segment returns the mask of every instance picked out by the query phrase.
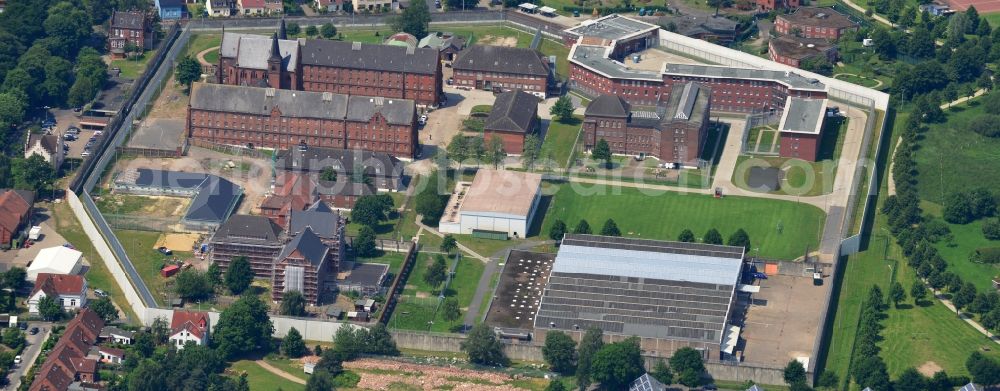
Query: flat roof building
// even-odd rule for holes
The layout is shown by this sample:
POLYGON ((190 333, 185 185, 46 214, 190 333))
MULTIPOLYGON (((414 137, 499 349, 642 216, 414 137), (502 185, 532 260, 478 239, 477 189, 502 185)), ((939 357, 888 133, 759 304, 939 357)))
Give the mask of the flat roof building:
POLYGON ((459 182, 449 200, 439 226, 440 232, 463 234, 491 234, 502 233, 508 237, 526 237, 541 196, 540 186, 542 178, 540 174, 501 170, 480 169, 472 182, 459 182))
POLYGON ((818 157, 822 136, 823 122, 828 102, 826 99, 805 99, 789 97, 779 124, 780 146, 780 157, 798 158, 814 162, 818 157))
POLYGON ((860 26, 846 15, 831 8, 823 7, 800 7, 794 13, 778 15, 775 20, 775 29, 778 33, 788 35, 795 35, 807 38, 822 38, 835 40, 848 31, 857 30, 860 26))
POLYGON ((601 328, 608 339, 615 341, 633 336, 640 337, 642 349, 651 354, 665 356, 682 347, 691 347, 704 351, 707 357, 719 359, 719 352, 725 350, 724 343, 743 265, 744 249, 739 247, 587 235, 565 235, 543 292, 534 325, 536 339, 541 339, 548 330, 561 330, 578 339, 588 327, 601 328))
POLYGON ((217 227, 227 220, 235 210, 243 194, 243 188, 224 178, 209 174, 159 170, 141 168, 124 171, 115 178, 113 187, 115 191, 133 194, 166 196, 189 197, 193 198, 182 220, 186 229, 198 231, 207 231, 217 227))

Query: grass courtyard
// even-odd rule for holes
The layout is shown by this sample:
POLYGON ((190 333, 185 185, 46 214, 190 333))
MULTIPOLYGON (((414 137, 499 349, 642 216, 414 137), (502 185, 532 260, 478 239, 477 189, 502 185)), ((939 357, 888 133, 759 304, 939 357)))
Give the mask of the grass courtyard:
MULTIPOLYGON (((468 257, 463 257, 459 262, 449 286, 444 292, 446 298, 454 297, 462 310, 462 316, 452 321, 445 320, 438 308, 440 288, 434 289, 423 280, 428 267, 433 262, 434 254, 419 254, 415 265, 407 280, 403 292, 388 324, 390 328, 447 332, 453 328, 462 325, 465 313, 471 302, 481 276, 484 271, 484 265, 481 261, 468 257)), ((454 263, 454 258, 446 258, 448 266, 454 263)))
POLYGON ((1000 175, 983 175, 983 173, 992 172, 1000 165, 1000 139, 985 137, 968 129, 967 124, 973 118, 986 114, 982 106, 961 104, 946 112, 948 117, 947 122, 938 124, 931 124, 928 131, 923 133, 919 149, 913 154, 918 167, 918 178, 920 198, 926 200, 941 204, 951 191, 965 191, 980 187, 991 189, 1000 189, 1000 175))
POLYGON ((698 238, 714 227, 726 238, 740 228, 747 230, 754 248, 759 248, 761 257, 779 259, 795 259, 801 256, 806 246, 816 250, 825 217, 820 209, 809 205, 792 202, 730 196, 719 199, 707 195, 654 191, 629 187, 611 188, 599 185, 568 183, 559 185, 545 215, 541 233, 545 236, 556 219, 562 219, 571 230, 582 219, 586 219, 594 231, 599 231, 605 220, 614 219, 624 236, 650 239, 675 240, 683 228, 691 229, 698 238))
MULTIPOLYGON (((251 391, 271 391, 276 390, 297 391, 301 391, 305 390, 305 386, 281 377, 266 370, 255 362, 250 360, 241 360, 231 364, 229 369, 236 378, 245 372, 251 391)), ((305 374, 300 372, 292 374, 305 380, 305 374)))
POLYGON ((153 247, 161 234, 157 232, 130 230, 115 230, 114 234, 122 245, 137 272, 143 280, 158 303, 166 303, 172 291, 167 287, 169 279, 161 277, 159 273, 162 266, 167 259, 187 260, 194 256, 191 252, 174 251, 172 256, 168 257, 160 253, 153 247))
POLYGON ((148 63, 156 54, 156 50, 151 50, 127 59, 116 59, 111 61, 110 67, 114 68, 115 67, 119 68, 121 72, 120 76, 127 79, 136 79, 143 73, 148 63))

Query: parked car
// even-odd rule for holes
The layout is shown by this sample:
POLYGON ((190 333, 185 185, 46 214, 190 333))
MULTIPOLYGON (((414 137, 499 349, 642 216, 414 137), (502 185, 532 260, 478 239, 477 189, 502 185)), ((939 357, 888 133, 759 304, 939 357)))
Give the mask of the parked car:
POLYGON ((158 248, 158 250, 159 252, 164 255, 172 255, 172 250, 169 249, 165 247, 162 246, 158 248))
POLYGON ((39 332, 39 328, 37 327, 33 327, 29 330, 29 334, 31 335, 35 335, 39 332))
POLYGON ((19 322, 18 327, 22 330, 27 330, 28 326, 29 325, 25 322, 19 322))
POLYGON ((64 139, 67 141, 74 141, 78 140, 78 136, 72 133, 68 133, 64 135, 64 139))
POLYGON ((22 360, 21 355, 16 355, 14 359, 14 364, 17 365, 21 364, 22 360))
POLYGON ((95 130, 97 131, 94 131, 93 135, 95 138, 101 136, 103 133, 103 131, 99 130, 95 130))
POLYGON ((75 126, 70 126, 67 130, 68 133, 73 133, 71 134, 78 135, 81 131, 81 129, 75 126))
POLYGON ((86 157, 91 155, 91 153, 89 149, 85 149, 81 154, 81 157, 86 157))
POLYGON ((428 116, 425 114, 420 116, 418 121, 420 125, 426 125, 428 120, 428 116))

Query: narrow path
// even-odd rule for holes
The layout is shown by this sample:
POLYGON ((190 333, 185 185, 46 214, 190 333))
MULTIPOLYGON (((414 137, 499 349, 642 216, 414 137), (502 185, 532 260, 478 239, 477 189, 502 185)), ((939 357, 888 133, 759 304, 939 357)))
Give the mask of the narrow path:
POLYGON ((980 89, 975 92, 971 98, 967 96, 959 98, 953 101, 939 105, 942 110, 952 107, 957 104, 963 103, 973 98, 981 96, 987 92, 986 89, 980 89))
POLYGON ((1000 338, 987 330, 973 319, 964 314, 957 311, 955 307, 950 300, 943 298, 945 297, 943 293, 939 291, 934 291, 934 296, 947 308, 951 311, 957 313, 960 319, 971 325, 975 329, 987 337, 995 343, 1000 344, 1000 338))
MULTIPOLYGON (((459 242, 456 243, 459 249, 467 253, 468 255, 481 261, 484 263, 489 263, 489 259, 477 253, 459 242)), ((416 223, 421 230, 417 232, 426 231, 443 238, 445 235, 442 233, 431 227, 424 225, 421 220, 423 216, 418 214, 416 217, 416 223)))
POLYGON ((490 283, 494 274, 498 271, 499 261, 492 259, 486 263, 484 271, 480 279, 476 290, 464 317, 464 324, 469 328, 481 321, 480 314, 483 298, 488 294, 493 294, 492 287, 490 283))
MULTIPOLYGON (((895 27, 893 23, 887 19, 877 14, 873 13, 870 17, 881 23, 890 27, 895 27)), ((855 3, 851 0, 843 0, 848 6, 864 14, 867 10, 863 7, 855 3)))
POLYGON ((196 57, 201 65, 206 66, 210 66, 215 65, 205 60, 205 55, 212 51, 221 49, 220 48, 220 46, 216 46, 204 50, 198 53, 197 53, 196 57))
POLYGON ((257 360, 254 362, 264 369, 272 373, 285 379, 293 382, 298 384, 305 385, 307 381, 295 376, 273 366, 266 362, 262 360, 257 360))
MULTIPOLYGON (((884 83, 879 79, 867 77, 851 73, 837 73, 832 76, 834 79, 843 80, 838 78, 838 76, 852 76, 856 77, 875 81, 877 84, 872 87, 868 87, 873 89, 881 87, 884 83)), ((842 67, 844 63, 840 63, 842 67)))

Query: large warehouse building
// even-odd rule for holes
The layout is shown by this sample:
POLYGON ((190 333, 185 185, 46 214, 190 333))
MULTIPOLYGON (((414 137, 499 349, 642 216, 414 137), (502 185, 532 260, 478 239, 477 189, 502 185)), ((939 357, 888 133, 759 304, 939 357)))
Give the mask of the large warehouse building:
POLYGON ((596 327, 602 329, 607 339, 615 341, 632 336, 640 337, 642 349, 649 355, 668 356, 681 347, 691 347, 702 351, 706 358, 720 359, 720 351, 732 353, 739 334, 739 328, 729 324, 743 265, 744 249, 739 247, 587 235, 565 235, 542 294, 534 325, 534 338, 542 339, 548 330, 561 330, 578 340, 587 328, 596 327))
POLYGON ((469 234, 492 238, 526 237, 541 196, 541 175, 514 171, 479 169, 472 183, 459 181, 451 196, 439 224, 440 231, 446 233, 469 234))

